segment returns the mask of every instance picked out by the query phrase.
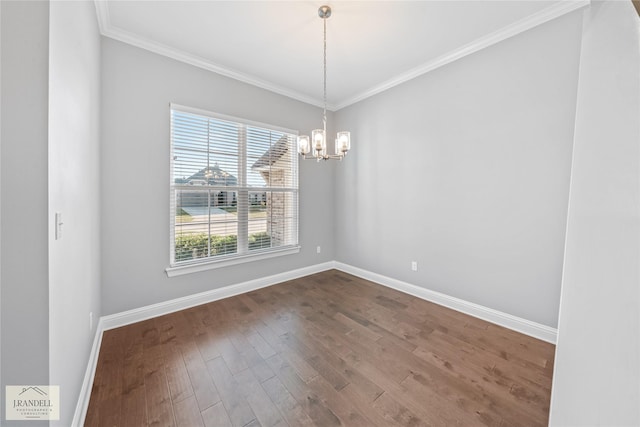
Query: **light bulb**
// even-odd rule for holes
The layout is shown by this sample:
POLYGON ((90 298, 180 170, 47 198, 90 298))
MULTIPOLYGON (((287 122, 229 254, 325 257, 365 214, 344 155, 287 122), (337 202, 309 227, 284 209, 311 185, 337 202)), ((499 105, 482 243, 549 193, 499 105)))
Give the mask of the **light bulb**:
POLYGON ((314 148, 317 152, 321 152, 325 150, 326 150, 326 145, 324 131, 321 129, 317 129, 312 131, 312 138, 314 146, 314 148))
POLYGON ((299 154, 304 155, 308 154, 310 151, 310 145, 309 136, 305 135, 303 135, 298 137, 298 150, 299 154))
POLYGON ((341 153, 345 153, 350 150, 350 132, 346 131, 342 131, 337 133, 337 144, 336 153, 338 153, 338 146, 341 153))

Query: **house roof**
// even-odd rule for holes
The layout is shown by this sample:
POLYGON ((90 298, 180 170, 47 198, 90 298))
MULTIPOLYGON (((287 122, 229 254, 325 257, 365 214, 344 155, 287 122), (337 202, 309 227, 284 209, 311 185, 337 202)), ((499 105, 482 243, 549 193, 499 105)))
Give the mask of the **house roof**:
POLYGON ((266 169, 270 167, 274 164, 288 151, 289 147, 287 136, 283 135, 280 139, 267 150, 250 168, 257 170, 262 170, 266 169))
POLYGON ((208 185, 226 186, 233 185, 237 185, 238 182, 236 177, 220 168, 217 163, 213 166, 205 167, 189 177, 185 179, 176 178, 176 183, 186 184, 192 181, 197 181, 204 182, 208 185))

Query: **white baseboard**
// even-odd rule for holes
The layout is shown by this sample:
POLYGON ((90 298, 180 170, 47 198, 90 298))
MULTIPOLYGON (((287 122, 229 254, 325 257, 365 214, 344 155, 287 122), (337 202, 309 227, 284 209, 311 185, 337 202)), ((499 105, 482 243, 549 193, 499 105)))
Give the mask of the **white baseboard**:
POLYGON ((84 425, 96 369, 103 332, 107 330, 123 326, 237 295, 334 268, 393 289, 455 310, 548 342, 556 344, 557 329, 546 326, 460 299, 339 262, 331 261, 323 263, 236 284, 123 312, 101 317, 99 321, 73 421, 73 427, 79 427, 84 425))
POLYGON ((334 268, 334 261, 324 263, 298 269, 220 288, 159 303, 105 316, 101 318, 105 330, 116 328, 185 309, 259 289, 265 287, 334 268))
POLYGON ((334 262, 334 268, 345 272, 399 291, 455 310, 533 337, 550 343, 555 344, 557 339, 557 329, 521 318, 483 306, 408 283, 339 262, 334 262))
POLYGON ((101 318, 97 325, 95 334, 81 389, 76 407, 72 424, 73 427, 80 427, 84 426, 85 420, 90 398, 96 370, 103 333, 103 323, 101 318))

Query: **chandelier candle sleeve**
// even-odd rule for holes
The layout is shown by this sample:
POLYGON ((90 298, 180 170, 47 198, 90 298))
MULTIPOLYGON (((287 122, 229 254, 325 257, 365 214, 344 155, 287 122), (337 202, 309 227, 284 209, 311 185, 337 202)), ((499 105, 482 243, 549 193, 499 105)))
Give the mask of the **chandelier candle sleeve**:
POLYGON ((350 132, 346 131, 342 131, 337 133, 336 145, 335 149, 335 153, 338 154, 342 153, 345 154, 350 150, 350 132))
POLYGON ((326 88, 327 74, 327 65, 326 20, 330 17, 332 12, 329 6, 323 5, 318 10, 318 15, 323 21, 323 54, 323 98, 324 102, 323 115, 323 128, 313 130, 310 139, 308 135, 302 135, 298 137, 298 153, 305 159, 315 159, 318 161, 322 160, 335 159, 342 160, 350 149, 350 132, 346 131, 339 131, 335 140, 334 154, 328 154, 326 134, 326 128, 327 92, 326 88))

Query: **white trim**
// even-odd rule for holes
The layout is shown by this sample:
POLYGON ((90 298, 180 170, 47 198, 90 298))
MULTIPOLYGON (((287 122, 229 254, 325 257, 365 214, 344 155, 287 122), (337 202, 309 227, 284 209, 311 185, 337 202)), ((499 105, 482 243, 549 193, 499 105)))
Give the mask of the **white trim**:
MULTIPOLYGON (((199 56, 177 49, 158 42, 146 39, 138 35, 116 27, 112 26, 108 18, 108 7, 96 7, 99 18, 99 24, 102 35, 149 51, 188 64, 267 90, 302 102, 308 104, 320 107, 324 105, 322 100, 301 93, 253 76, 226 67, 199 56)), ((95 0, 96 4, 108 3, 103 0, 95 0)))
POLYGON ((207 118, 215 119, 228 122, 232 122, 234 124, 242 124, 246 126, 250 126, 263 128, 277 132, 287 133, 289 134, 298 135, 300 131, 266 123, 249 120, 244 118, 218 113, 194 107, 187 106, 175 103, 170 103, 170 110, 197 115, 207 118))
POLYGON ((96 330, 92 347, 80 392, 75 411, 72 423, 72 427, 80 427, 84 425, 89 403, 96 370, 103 333, 103 321, 101 317, 98 323, 96 330))
POLYGON ((94 4, 96 9, 97 20, 100 33, 105 36, 105 32, 111 27, 110 18, 107 1, 99 0, 94 0, 94 4))
POLYGON ((480 305, 395 279, 339 262, 335 262, 335 268, 342 271, 353 275, 399 291, 455 310, 530 336, 554 344, 557 338, 557 329, 505 313, 480 305))
POLYGON ((165 271, 168 277, 172 277, 204 271, 250 262, 299 253, 301 248, 300 245, 279 250, 270 250, 267 252, 243 255, 235 255, 227 259, 213 260, 184 265, 178 265, 166 268, 165 271))
MULTIPOLYGON (((394 78, 370 88, 359 94, 333 105, 327 105, 327 110, 336 111, 415 78, 421 75, 509 38, 571 12, 590 5, 590 0, 563 0, 544 9, 498 30, 442 55, 394 78)), ((219 74, 305 103, 319 107, 323 107, 323 101, 259 78, 226 67, 203 58, 142 37, 113 26, 110 21, 107 2, 103 0, 94 0, 101 34, 107 37, 219 74)))
POLYGON ((334 268, 334 262, 327 262, 248 281, 212 290, 175 299, 102 317, 104 330, 112 329, 174 312, 252 291, 334 268))
POLYGON ((475 40, 408 71, 341 102, 334 106, 336 111, 394 87, 452 62, 512 37, 578 9, 589 5, 591 0, 564 0, 540 11, 475 40))

